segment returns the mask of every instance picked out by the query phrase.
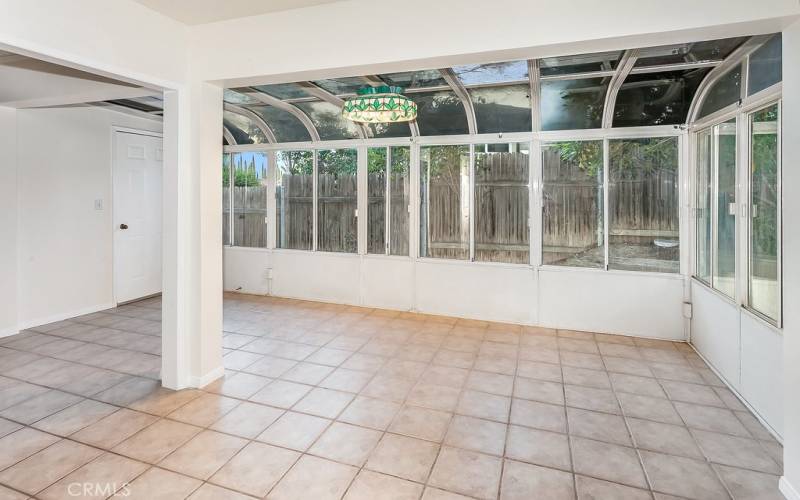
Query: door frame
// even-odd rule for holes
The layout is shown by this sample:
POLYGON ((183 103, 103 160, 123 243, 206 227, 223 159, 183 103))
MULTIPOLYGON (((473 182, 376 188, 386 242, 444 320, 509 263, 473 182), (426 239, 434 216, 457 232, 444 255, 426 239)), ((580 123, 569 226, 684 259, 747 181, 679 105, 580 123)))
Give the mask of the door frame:
MULTIPOLYGON (((122 133, 153 137, 162 139, 162 148, 163 146, 163 132, 159 132, 122 126, 112 125, 111 130, 111 155, 110 170, 111 170, 109 191, 110 195, 110 208, 109 212, 110 216, 111 238, 112 262, 111 261, 112 273, 112 288, 111 292, 112 296, 112 303, 116 306, 122 305, 117 299, 116 282, 117 284, 116 267, 116 247, 114 235, 114 215, 115 203, 114 192, 115 170, 117 147, 116 140, 118 133, 122 133)), ((163 205, 162 207, 162 219, 163 217, 163 205)), ((162 266, 163 264, 163 252, 162 254, 162 266)))

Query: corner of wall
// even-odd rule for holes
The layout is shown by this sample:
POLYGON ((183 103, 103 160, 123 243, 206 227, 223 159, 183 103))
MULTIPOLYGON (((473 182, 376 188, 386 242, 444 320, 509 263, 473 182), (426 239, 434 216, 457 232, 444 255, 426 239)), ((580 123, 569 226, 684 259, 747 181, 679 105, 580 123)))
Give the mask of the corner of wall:
POLYGON ((17 112, 14 108, 0 107, 0 277, 0 305, 0 337, 12 335, 18 332, 17 304, 18 300, 18 248, 17 157, 17 112))

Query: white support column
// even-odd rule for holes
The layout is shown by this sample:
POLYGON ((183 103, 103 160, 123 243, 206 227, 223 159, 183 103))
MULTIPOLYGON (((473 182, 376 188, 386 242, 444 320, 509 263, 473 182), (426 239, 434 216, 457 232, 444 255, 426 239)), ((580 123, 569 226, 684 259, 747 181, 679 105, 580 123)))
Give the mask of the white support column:
POLYGON ((0 333, 0 337, 16 334, 18 330, 18 290, 17 285, 18 255, 17 251, 18 241, 18 234, 17 161, 17 132, 16 109, 0 107, 0 278, 0 333))
POLYGON ((221 168, 222 148, 220 137, 222 118, 222 88, 206 83, 195 83, 178 90, 165 92, 164 143, 165 156, 164 169, 163 282, 162 384, 169 388, 202 387, 224 374, 221 357, 222 311, 221 168))

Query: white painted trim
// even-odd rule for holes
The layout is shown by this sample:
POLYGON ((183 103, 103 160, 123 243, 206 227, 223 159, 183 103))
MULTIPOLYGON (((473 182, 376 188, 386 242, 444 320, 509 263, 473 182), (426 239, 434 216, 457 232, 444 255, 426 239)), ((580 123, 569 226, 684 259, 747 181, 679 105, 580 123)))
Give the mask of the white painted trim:
POLYGON ((225 372, 225 367, 221 365, 201 376, 192 376, 190 379, 190 387, 197 388, 202 388, 220 378, 224 376, 225 372))
POLYGON ((20 331, 15 328, 17 327, 12 327, 4 330, 0 330, 0 338, 2 338, 18 334, 19 332, 20 331))
POLYGON ((784 496, 788 500, 800 500, 800 491, 790 484, 788 480, 785 475, 780 477, 779 484, 779 490, 784 496))
POLYGON ((20 331, 31 328, 68 319, 109 309, 116 307, 116 303, 104 303, 74 310, 65 313, 61 313, 51 316, 38 318, 19 323, 18 327, 20 331))

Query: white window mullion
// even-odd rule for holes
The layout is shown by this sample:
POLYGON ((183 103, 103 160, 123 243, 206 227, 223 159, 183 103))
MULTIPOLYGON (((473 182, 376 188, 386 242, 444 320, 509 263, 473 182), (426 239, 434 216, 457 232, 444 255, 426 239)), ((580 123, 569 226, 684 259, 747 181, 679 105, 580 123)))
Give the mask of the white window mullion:
POLYGON ((392 154, 392 147, 386 147, 385 184, 385 254, 388 255, 391 253, 391 183, 390 178, 391 174, 392 154))
POLYGON ((475 177, 475 145, 470 143, 469 178, 469 199, 467 200, 468 204, 469 224, 469 260, 474 262, 475 258, 475 177))
POLYGON ((266 219, 267 233, 267 249, 274 249, 276 246, 276 227, 277 221, 276 212, 277 208, 276 197, 277 167, 276 154, 273 150, 266 153, 267 167, 267 215, 266 219))
POLYGON ((529 236, 530 264, 536 266, 542 265, 542 246, 543 242, 542 225, 542 200, 543 196, 542 183, 542 161, 541 140, 535 139, 531 142, 529 160, 529 236))
POLYGON ((314 149, 313 152, 313 170, 312 189, 313 193, 312 200, 312 231, 313 235, 312 240, 312 250, 316 252, 318 245, 318 170, 318 150, 314 149))
POLYGON ((604 248, 604 267, 607 271, 609 268, 609 212, 609 181, 610 177, 609 172, 610 163, 609 140, 607 138, 603 140, 603 216, 604 248))
POLYGON ((367 215, 368 205, 368 171, 367 173, 368 152, 366 146, 359 146, 357 149, 357 188, 356 217, 357 245, 356 252, 362 255, 367 253, 367 227, 368 219, 367 215))

